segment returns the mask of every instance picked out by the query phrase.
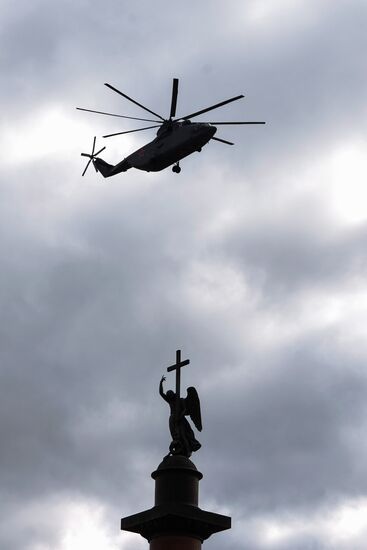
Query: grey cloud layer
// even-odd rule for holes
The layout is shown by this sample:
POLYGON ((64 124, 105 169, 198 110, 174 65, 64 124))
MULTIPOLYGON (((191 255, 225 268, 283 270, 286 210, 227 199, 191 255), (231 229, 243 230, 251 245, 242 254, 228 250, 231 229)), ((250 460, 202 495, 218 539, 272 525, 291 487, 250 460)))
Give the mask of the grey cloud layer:
MULTIPOLYGON (((285 174, 299 162, 306 167, 336 141, 359 134, 367 83, 362 69, 366 40, 361 27, 367 11, 362 1, 326 4, 303 25, 292 10, 293 24, 249 25, 240 4, 213 2, 208 9, 192 2, 169 8, 163 3, 142 2, 137 8, 115 1, 103 7, 91 2, 48 4, 37 2, 18 12, 8 4, 1 65, 9 83, 0 90, 6 122, 51 101, 71 109, 78 103, 134 115, 134 110, 101 86, 109 80, 164 114, 168 110, 171 76, 181 76, 180 114, 244 91, 247 100, 215 114, 216 119, 263 118, 269 123, 265 128, 220 130, 221 136, 235 139, 236 149, 212 144, 200 155, 187 160, 179 180, 168 171, 158 176, 131 174, 109 184, 94 185, 94 172, 81 184, 78 151, 73 159, 50 158, 2 168, 0 196, 1 298, 0 471, 3 506, 0 547, 36 549, 38 543, 59 550, 62 531, 53 528, 61 512, 45 523, 39 518, 50 500, 97 499, 113 514, 129 514, 151 505, 154 490, 149 475, 168 448, 167 410, 157 394, 157 382, 179 346, 193 361, 183 380, 199 387, 204 413, 203 448, 195 460, 204 473, 202 501, 227 507, 238 522, 293 512, 301 514, 366 494, 365 449, 357 440, 365 424, 366 377, 364 371, 366 351, 342 336, 357 329, 340 318, 326 327, 305 323, 302 306, 307 300, 364 288, 366 225, 346 227, 329 218, 326 204, 314 192, 306 206, 291 187, 285 210, 261 209, 286 187, 285 174), (279 325, 279 335, 268 341, 260 335, 265 318, 279 325), (25 507, 35 515, 20 529, 25 507), (220 224, 233 206, 235 213, 228 226, 220 224)), ((306 535, 272 547, 276 550, 325 548, 321 539, 306 535)), ((235 523, 233 532, 208 542, 212 548, 240 548, 235 523)), ((265 550, 260 538, 250 533, 246 539, 251 550, 265 550)))

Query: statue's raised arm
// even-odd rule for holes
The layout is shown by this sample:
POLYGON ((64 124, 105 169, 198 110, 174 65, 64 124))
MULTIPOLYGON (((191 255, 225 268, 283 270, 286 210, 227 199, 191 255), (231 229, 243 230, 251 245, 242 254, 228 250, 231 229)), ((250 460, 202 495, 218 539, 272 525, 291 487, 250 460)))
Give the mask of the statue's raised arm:
POLYGON ((168 401, 166 394, 164 392, 163 387, 163 383, 166 379, 164 375, 163 375, 160 381, 159 388, 159 392, 162 398, 166 401, 168 401))

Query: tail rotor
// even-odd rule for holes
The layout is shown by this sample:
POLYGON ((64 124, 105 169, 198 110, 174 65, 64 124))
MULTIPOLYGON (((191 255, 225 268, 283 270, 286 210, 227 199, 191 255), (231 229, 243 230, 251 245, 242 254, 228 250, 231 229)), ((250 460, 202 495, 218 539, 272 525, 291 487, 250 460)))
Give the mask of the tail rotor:
MULTIPOLYGON (((107 147, 104 147, 97 152, 95 152, 96 138, 96 136, 95 136, 93 141, 93 145, 91 154, 83 153, 81 153, 81 157, 82 156, 89 158, 89 160, 82 174, 82 176, 84 176, 91 162, 96 159, 96 157, 107 147)), ((95 170, 98 171, 96 167, 94 165, 95 170)))

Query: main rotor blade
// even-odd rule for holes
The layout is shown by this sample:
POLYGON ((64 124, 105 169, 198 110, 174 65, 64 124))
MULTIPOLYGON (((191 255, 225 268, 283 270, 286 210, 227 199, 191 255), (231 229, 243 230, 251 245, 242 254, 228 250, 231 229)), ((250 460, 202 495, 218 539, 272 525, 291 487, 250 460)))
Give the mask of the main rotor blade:
POLYGON ((148 129, 160 127, 160 125, 156 125, 154 126, 146 127, 138 129, 134 129, 134 130, 120 132, 107 135, 104 135, 103 138, 106 138, 118 135, 126 134, 141 131, 146 130, 148 129))
POLYGON ((161 122, 157 120, 139 118, 121 115, 98 111, 84 108, 80 108, 76 107, 77 110, 85 111, 93 113, 101 114, 111 116, 129 119, 137 120, 141 121, 156 122, 161 122))
POLYGON ((178 91, 178 84, 179 80, 175 77, 173 80, 172 92, 171 105, 170 115, 170 119, 174 118, 176 114, 177 99, 178 91))
POLYGON ((95 148, 96 140, 96 136, 94 136, 92 151, 91 155, 93 158, 95 148))
POLYGON ((266 124, 266 122, 262 122, 244 121, 241 122, 237 121, 234 121, 230 122, 207 122, 208 124, 219 125, 231 125, 258 124, 266 124))
POLYGON ((180 117, 179 120, 185 120, 193 118, 199 115, 209 111, 225 105, 231 102, 235 101, 244 97, 244 95, 240 95, 232 98, 219 103, 207 108, 201 110, 190 114, 185 116, 186 117, 180 117))
POLYGON ((136 101, 117 89, 111 85, 107 83, 105 83, 106 86, 120 95, 124 97, 133 103, 137 105, 143 109, 164 121, 165 119, 158 114, 152 111, 146 107, 136 101))
POLYGON ((226 140, 215 137, 210 138, 213 140, 214 140, 230 145, 234 145, 234 143, 226 140))

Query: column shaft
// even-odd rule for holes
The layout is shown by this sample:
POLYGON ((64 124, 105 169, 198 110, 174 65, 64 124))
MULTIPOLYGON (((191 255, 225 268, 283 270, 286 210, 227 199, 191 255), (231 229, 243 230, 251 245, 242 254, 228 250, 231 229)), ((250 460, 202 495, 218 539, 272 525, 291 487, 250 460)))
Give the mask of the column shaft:
POLYGON ((201 550, 201 541, 195 538, 183 536, 162 536, 151 540, 150 545, 150 550, 201 550))

